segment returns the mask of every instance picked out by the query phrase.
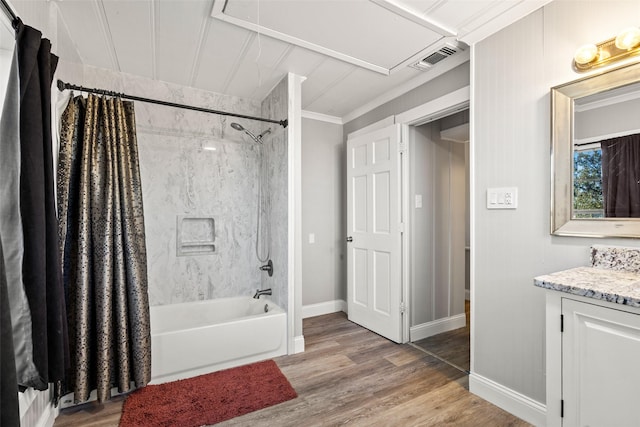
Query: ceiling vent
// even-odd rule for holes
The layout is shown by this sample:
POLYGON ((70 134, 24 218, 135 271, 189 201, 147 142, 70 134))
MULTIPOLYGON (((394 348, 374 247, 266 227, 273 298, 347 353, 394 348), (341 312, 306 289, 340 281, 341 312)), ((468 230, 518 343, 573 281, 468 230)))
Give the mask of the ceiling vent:
POLYGON ((435 47, 436 50, 424 57, 419 61, 412 64, 409 66, 422 71, 426 71, 432 68, 436 64, 455 54, 464 50, 464 44, 454 40, 450 40, 437 44, 435 47))

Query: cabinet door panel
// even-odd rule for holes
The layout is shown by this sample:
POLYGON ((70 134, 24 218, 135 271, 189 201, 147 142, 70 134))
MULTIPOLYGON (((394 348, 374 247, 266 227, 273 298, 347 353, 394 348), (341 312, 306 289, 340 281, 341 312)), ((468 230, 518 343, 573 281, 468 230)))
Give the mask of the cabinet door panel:
POLYGON ((563 351, 563 395, 565 410, 563 426, 624 426, 637 425, 638 419, 635 413, 638 403, 638 386, 640 382, 640 372, 637 368, 637 362, 640 355, 640 316, 625 312, 567 299, 563 299, 562 306, 565 322, 562 347, 563 351))

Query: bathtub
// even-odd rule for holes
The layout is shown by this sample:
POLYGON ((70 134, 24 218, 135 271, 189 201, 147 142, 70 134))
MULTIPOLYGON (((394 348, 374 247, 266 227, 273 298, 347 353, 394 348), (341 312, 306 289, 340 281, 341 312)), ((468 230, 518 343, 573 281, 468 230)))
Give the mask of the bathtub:
POLYGON ((259 361, 286 354, 287 350, 286 313, 269 299, 256 299, 249 297, 237 297, 150 307, 151 327, 152 369, 151 385, 186 378, 259 361))

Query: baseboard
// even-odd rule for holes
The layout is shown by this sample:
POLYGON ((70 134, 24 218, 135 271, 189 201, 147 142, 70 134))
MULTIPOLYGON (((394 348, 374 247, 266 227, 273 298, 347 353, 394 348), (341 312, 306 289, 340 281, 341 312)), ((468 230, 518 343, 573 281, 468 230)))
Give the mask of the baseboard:
POLYGON ((305 336, 302 335, 294 337, 294 354, 300 353, 305 351, 305 342, 304 337, 305 336))
POLYGON ((461 313, 461 314, 417 325, 410 328, 410 341, 412 342, 427 338, 434 335, 463 327, 466 325, 466 317, 465 313, 461 313))
POLYGON ((302 319, 306 318, 343 311, 343 312, 347 312, 347 305, 346 301, 342 300, 334 300, 321 303, 306 305, 302 306, 302 319))
POLYGON ((491 380, 482 376, 472 372, 469 376, 469 388, 470 392, 488 401, 493 404, 535 426, 546 426, 546 405, 532 399, 491 380))

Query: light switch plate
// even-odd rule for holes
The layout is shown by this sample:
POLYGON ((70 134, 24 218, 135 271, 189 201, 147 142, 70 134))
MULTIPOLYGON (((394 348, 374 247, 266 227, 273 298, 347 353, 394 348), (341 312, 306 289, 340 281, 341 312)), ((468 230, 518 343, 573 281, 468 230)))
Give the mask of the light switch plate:
POLYGON ((516 209, 518 205, 518 191, 517 187, 506 187, 502 188, 491 188, 487 189, 487 209, 516 209))

